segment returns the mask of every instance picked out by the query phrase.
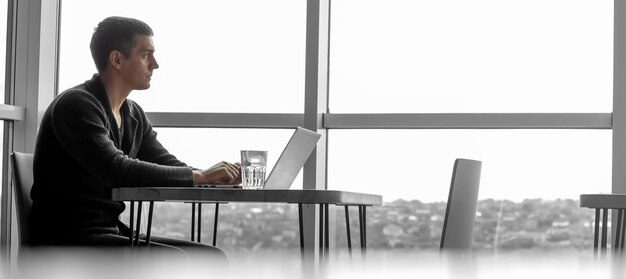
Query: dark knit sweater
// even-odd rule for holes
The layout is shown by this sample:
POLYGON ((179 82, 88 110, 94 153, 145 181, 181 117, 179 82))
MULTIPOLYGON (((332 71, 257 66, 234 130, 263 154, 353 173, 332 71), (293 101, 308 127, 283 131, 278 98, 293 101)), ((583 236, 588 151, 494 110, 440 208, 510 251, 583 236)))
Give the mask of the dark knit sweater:
POLYGON ((34 157, 34 183, 31 193, 33 204, 30 220, 30 235, 32 244, 72 244, 72 241, 86 234, 119 232, 117 225, 119 216, 125 210, 125 205, 121 202, 111 200, 111 189, 117 187, 176 186, 193 186, 192 168, 187 166, 166 150, 156 138, 156 134, 142 109, 133 101, 127 99, 121 107, 122 121, 122 139, 111 109, 107 95, 98 74, 91 79, 62 93, 50 104, 43 117, 38 134, 34 157))

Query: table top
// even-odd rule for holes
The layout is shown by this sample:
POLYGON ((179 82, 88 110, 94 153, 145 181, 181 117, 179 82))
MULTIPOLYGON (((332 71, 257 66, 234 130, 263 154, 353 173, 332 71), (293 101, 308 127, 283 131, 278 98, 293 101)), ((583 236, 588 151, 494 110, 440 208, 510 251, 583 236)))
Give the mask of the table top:
POLYGON ((269 202, 288 203, 321 204, 352 205, 382 205, 382 196, 371 194, 331 190, 276 190, 272 189, 264 190, 211 188, 189 187, 134 187, 132 188, 115 188, 112 192, 112 199, 119 201, 172 201, 195 202, 269 202))
POLYGON ((580 207, 599 208, 618 209, 622 208, 626 208, 626 194, 584 194, 580 196, 580 207))

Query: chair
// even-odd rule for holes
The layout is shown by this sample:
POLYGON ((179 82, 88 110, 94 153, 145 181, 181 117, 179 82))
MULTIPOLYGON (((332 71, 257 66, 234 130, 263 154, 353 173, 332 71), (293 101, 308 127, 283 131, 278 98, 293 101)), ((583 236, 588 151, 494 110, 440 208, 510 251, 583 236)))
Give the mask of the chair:
POLYGON ((32 201, 30 197, 30 192, 33 182, 33 154, 15 152, 11 154, 11 159, 13 170, 13 191, 16 202, 18 231, 20 248, 29 246, 28 217, 30 213, 32 205, 32 201))
POLYGON ((454 165, 448 200, 446 210, 440 246, 440 251, 445 252, 449 251, 458 254, 465 254, 470 252, 472 242, 473 228, 476 212, 477 202, 482 162, 474 160, 462 159, 456 159, 454 165))
POLYGON ((626 194, 584 194, 580 196, 580 206, 595 209, 594 242, 594 256, 598 256, 598 249, 602 257, 605 258, 608 244, 608 224, 609 208, 613 213, 618 213, 617 220, 617 224, 613 228, 615 233, 613 239, 613 251, 616 255, 623 252, 626 232, 626 222, 625 218, 626 202, 626 194), (600 219, 602 219, 602 231, 600 231, 600 219))

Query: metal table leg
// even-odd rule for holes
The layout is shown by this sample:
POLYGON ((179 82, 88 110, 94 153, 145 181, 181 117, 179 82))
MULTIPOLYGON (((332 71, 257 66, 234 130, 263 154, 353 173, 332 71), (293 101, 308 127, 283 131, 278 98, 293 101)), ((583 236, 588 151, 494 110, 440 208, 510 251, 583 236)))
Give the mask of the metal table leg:
MULTIPOLYGON (((137 220, 135 235, 135 245, 138 246, 139 246, 140 231, 141 215, 142 207, 143 202, 139 201, 138 201, 137 220)), ((132 230, 131 233, 132 235, 132 230)))
POLYGON ((195 241, 195 221, 196 203, 194 202, 192 202, 191 219, 191 240, 192 242, 195 241))
POLYGON ((219 211, 219 203, 216 203, 215 206, 215 215, 214 220, 213 237, 213 246, 216 246, 217 232, 218 221, 219 211))
POLYGON ((361 252, 363 258, 365 256, 366 246, 366 206, 362 205, 359 205, 359 216, 360 232, 361 248, 361 252))
POLYGON ((324 262, 324 223, 324 208, 323 204, 319 204, 319 260, 320 264, 324 262))
POLYGON ((197 223, 197 242, 200 243, 201 243, 201 227, 202 203, 198 203, 197 223))
POLYGON ((603 209, 603 213, 602 222, 603 222, 602 227, 602 235, 600 251, 601 251, 601 256, 604 257, 606 253, 607 245, 607 227, 608 209, 604 208, 606 209, 603 209))
POLYGON ((146 237, 146 244, 149 248, 150 246, 151 228, 152 223, 153 209, 154 201, 150 201, 149 204, 149 208, 148 219, 146 237))
POLYGON ((613 237, 614 243, 614 255, 617 255, 620 249, 620 245, 621 233, 622 233, 621 229, 622 225, 622 221, 623 209, 618 209, 618 213, 616 231, 616 235, 617 236, 613 237))
POLYGON ((626 214, 622 214, 621 224, 621 228, 622 232, 620 238, 620 248, 619 246, 620 253, 623 253, 624 251, 624 246, 626 231, 626 214))
POLYGON ((325 264, 329 259, 329 209, 329 204, 324 204, 324 212, 325 210, 324 217, 324 244, 325 250, 324 248, 325 258, 325 264))
MULTIPOLYGON (((363 248, 368 248, 367 247, 367 206, 363 206, 363 248)), ((366 249, 362 249, 364 250, 366 249)))
POLYGON ((304 248, 304 238, 303 219, 303 208, 301 203, 298 203, 298 207, 299 225, 300 244, 301 258, 303 262, 304 260, 305 255, 304 248))
POLYGON ((595 211, 595 217, 594 236, 594 256, 597 256, 598 254, 599 240, 600 236, 599 234, 600 214, 600 208, 596 208, 595 211))
POLYGON ((359 205, 358 207, 359 223, 360 246, 362 250, 364 246, 365 245, 363 231, 363 206, 359 205))
POLYGON ((130 201, 130 219, 129 223, 130 232, 129 236, 130 246, 132 249, 133 245, 133 233, 132 229, 134 224, 134 213, 135 215, 134 208, 134 201, 130 201))
POLYGON ((349 257, 352 258, 352 254, 351 237, 350 223, 349 214, 349 206, 347 205, 345 205, 345 214, 346 226, 347 240, 347 244, 349 253, 349 257))

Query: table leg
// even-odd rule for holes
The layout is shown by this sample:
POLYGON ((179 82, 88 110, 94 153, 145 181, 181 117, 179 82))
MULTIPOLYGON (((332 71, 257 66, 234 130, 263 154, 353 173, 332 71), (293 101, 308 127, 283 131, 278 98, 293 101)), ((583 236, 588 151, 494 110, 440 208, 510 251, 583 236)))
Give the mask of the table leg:
POLYGON ((614 254, 617 255, 620 247, 621 231, 622 223, 622 219, 623 209, 618 209, 618 213, 616 230, 616 234, 613 238, 614 244, 614 254))
MULTIPOLYGON (((363 248, 368 248, 367 247, 367 206, 363 205, 363 248)), ((362 249, 364 250, 366 249, 362 249)))
POLYGON ((319 258, 320 266, 324 261, 324 211, 324 206, 323 204, 319 204, 319 258))
POLYGON ((620 239, 620 246, 619 248, 621 253, 625 252, 624 251, 624 244, 626 232, 626 214, 624 214, 622 215, 621 228, 622 231, 620 239))
POLYGON ((139 201, 138 201, 137 220, 135 235, 135 242, 136 246, 139 246, 140 230, 141 216, 142 206, 143 202, 139 201))
POLYGON ((130 233, 129 237, 130 245, 131 249, 133 246, 133 233, 132 229, 134 225, 134 213, 135 215, 134 208, 134 201, 130 201, 130 219, 129 223, 130 233))
POLYGON ((146 244, 149 248, 150 244, 151 230, 153 211, 153 208, 154 202, 150 200, 149 205, 148 221, 147 225, 146 242, 146 244))
POLYGON ((324 220, 324 230, 325 238, 324 242, 325 250, 324 249, 325 257, 325 264, 329 259, 329 210, 329 204, 324 204, 324 209, 325 213, 324 220))
POLYGON ((303 216, 303 208, 301 203, 298 203, 298 208, 299 224, 299 228, 300 242, 301 258, 303 262, 304 260, 304 243, 303 216))
POLYGON ((362 251, 365 245, 363 230, 363 206, 359 205, 358 207, 359 219, 359 228, 360 244, 362 251))
POLYGON ((349 257, 352 258, 351 236, 350 226, 349 211, 349 206, 347 205, 345 205, 345 214, 346 226, 347 240, 347 244, 349 253, 349 257))
POLYGON ((202 207, 202 203, 198 203, 197 223, 197 242, 200 243, 201 243, 201 221, 202 207))
POLYGON ((607 245, 607 227, 608 209, 604 208, 606 209, 603 209, 603 213, 602 222, 603 222, 602 227, 602 233, 601 246, 600 250, 601 252, 601 256, 604 257, 606 253, 607 245))
POLYGON ((191 219, 191 240, 192 242, 195 241, 195 221, 196 203, 194 202, 192 202, 191 219))
POLYGON ((218 221, 219 211, 219 203, 216 203, 215 206, 215 215, 214 220, 213 237, 213 246, 216 246, 217 232, 218 221))
POLYGON ((600 208, 596 208, 595 211, 595 217, 594 236, 594 256, 597 256, 598 254, 599 241, 600 237, 599 231, 600 221, 600 208))
POLYGON ((366 246, 366 206, 362 205, 359 205, 359 216, 360 232, 361 248, 361 252, 363 258, 365 256, 366 246))

